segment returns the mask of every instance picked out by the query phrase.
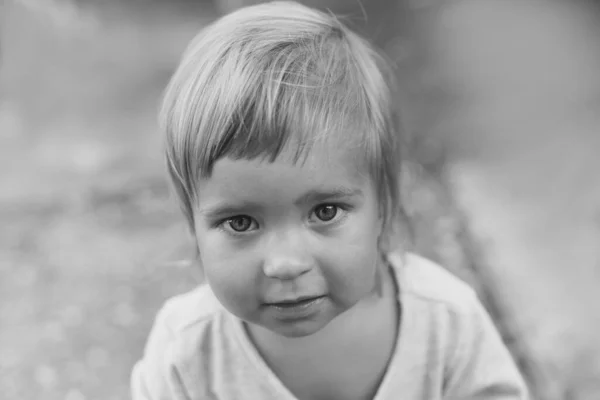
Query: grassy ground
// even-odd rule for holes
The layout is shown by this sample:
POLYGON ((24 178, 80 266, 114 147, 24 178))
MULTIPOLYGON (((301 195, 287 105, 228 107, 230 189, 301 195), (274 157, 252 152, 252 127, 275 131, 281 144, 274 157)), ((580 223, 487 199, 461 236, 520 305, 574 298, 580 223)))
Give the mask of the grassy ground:
POLYGON ((138 14, 102 10, 103 14, 83 15, 83 24, 77 19, 54 20, 41 9, 33 13, 5 5, 2 11, 2 52, 0 120, 0 310, 0 397, 7 399, 127 399, 129 372, 134 361, 138 358, 155 311, 164 298, 193 286, 199 278, 181 260, 191 255, 185 228, 166 190, 154 117, 157 97, 176 58, 190 35, 210 16, 200 12, 187 17, 157 12, 138 14))
MULTIPOLYGON (((5 400, 44 400, 123 399, 128 397, 128 378, 133 362, 139 357, 154 314, 165 298, 197 284, 199 276, 185 260, 191 253, 188 236, 168 191, 163 175, 155 117, 158 96, 186 42, 199 27, 212 17, 212 12, 195 9, 176 12, 155 9, 107 7, 100 10, 84 9, 73 14, 67 9, 52 15, 43 9, 28 10, 5 2, 2 11, 2 54, 0 74, 0 238, 0 390, 5 400)), ((436 239, 422 230, 425 249, 436 239)), ((429 194, 421 199, 421 205, 436 204, 429 194)), ((441 220, 442 229, 450 229, 451 220, 441 220)), ((432 219, 444 216, 439 212, 432 219)))

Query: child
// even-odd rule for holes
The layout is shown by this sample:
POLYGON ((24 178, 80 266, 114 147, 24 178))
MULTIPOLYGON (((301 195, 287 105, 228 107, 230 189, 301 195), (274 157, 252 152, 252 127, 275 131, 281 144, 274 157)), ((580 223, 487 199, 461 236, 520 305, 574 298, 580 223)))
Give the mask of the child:
POLYGON ((207 284, 168 301, 157 317, 142 360, 136 365, 131 379, 134 400, 274 399, 416 399, 467 398, 526 399, 524 384, 498 333, 472 290, 438 266, 415 255, 405 254, 389 240, 399 214, 398 172, 400 148, 392 95, 384 62, 368 44, 330 15, 290 2, 274 2, 241 9, 207 26, 188 48, 166 92, 161 116, 166 135, 166 151, 169 173, 197 244, 207 284))

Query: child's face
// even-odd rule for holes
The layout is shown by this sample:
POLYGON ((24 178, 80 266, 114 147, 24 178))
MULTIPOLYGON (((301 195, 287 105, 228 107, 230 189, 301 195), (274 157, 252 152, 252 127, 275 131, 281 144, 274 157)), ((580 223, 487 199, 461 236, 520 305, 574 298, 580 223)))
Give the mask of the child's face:
POLYGON ((211 177, 199 183, 200 198, 195 214, 196 233, 201 260, 207 280, 218 299, 230 312, 249 323, 256 324, 287 337, 305 336, 317 332, 336 317, 373 293, 380 259, 377 243, 382 227, 375 187, 365 168, 357 167, 358 153, 339 149, 313 149, 306 162, 294 165, 284 152, 275 162, 222 159, 215 163, 211 177))

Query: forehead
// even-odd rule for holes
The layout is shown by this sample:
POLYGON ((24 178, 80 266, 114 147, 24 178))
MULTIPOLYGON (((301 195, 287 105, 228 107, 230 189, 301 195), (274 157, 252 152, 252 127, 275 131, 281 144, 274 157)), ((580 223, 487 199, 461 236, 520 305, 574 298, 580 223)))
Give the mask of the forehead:
POLYGON ((348 175, 357 175, 361 176, 366 173, 367 157, 365 150, 359 144, 359 140, 355 134, 348 134, 345 139, 343 134, 332 134, 330 138, 325 135, 318 137, 306 150, 297 144, 293 137, 278 155, 275 161, 280 165, 285 165, 310 171, 320 170, 321 171, 328 171, 332 173, 344 173, 348 175), (302 150, 298 154, 298 148, 302 150))
POLYGON ((359 188, 369 181, 369 175, 359 151, 340 147, 336 149, 329 146, 314 147, 299 160, 295 160, 294 152, 290 150, 284 150, 272 163, 265 158, 245 159, 222 158, 215 162, 210 177, 202 178, 199 183, 199 197, 200 203, 215 196, 220 197, 240 196, 244 195, 261 197, 282 194, 299 195, 306 191, 317 189, 325 189, 337 187, 359 188))

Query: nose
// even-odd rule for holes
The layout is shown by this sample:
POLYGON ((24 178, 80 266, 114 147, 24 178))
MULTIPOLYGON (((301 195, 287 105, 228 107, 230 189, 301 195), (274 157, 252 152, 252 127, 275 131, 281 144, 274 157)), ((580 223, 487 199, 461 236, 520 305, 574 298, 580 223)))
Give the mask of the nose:
POLYGON ((299 233, 280 233, 274 233, 267 243, 266 255, 264 259, 263 271, 267 277, 280 280, 292 280, 310 271, 314 266, 314 261, 299 233))

